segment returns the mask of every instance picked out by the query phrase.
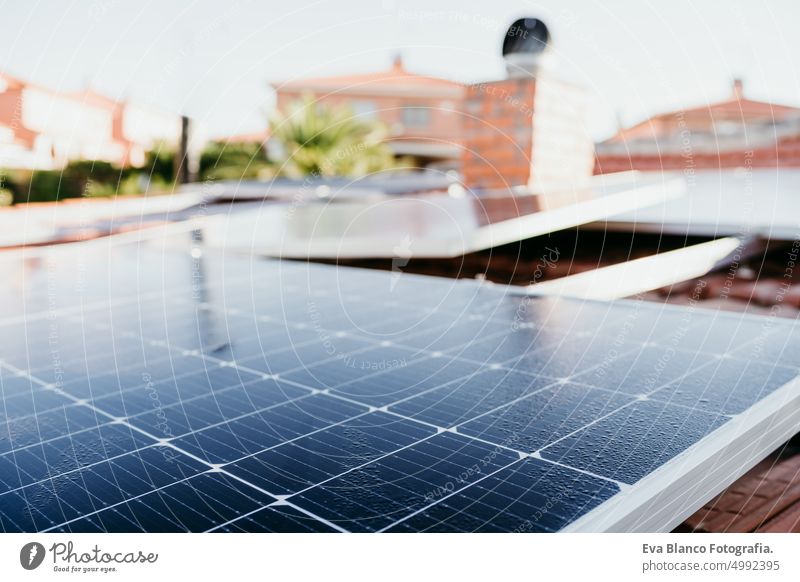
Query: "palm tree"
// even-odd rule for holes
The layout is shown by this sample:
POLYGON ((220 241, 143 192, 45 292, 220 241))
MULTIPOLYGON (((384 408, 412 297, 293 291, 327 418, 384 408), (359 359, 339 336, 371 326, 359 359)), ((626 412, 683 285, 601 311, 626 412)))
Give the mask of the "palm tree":
POLYGON ((281 174, 293 176, 361 176, 394 166, 392 152, 382 140, 387 135, 382 125, 357 118, 348 107, 325 107, 308 96, 302 100, 292 104, 286 114, 277 112, 270 121, 273 150, 276 141, 281 151, 277 157, 282 157, 281 174))

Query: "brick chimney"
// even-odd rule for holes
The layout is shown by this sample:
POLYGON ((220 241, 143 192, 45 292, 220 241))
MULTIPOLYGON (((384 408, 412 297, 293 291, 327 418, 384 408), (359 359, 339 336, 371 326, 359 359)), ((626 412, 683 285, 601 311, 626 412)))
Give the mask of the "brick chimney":
MULTIPOLYGON (((509 64, 510 79, 468 85, 466 91, 464 117, 464 147, 462 155, 462 171, 466 187, 480 189, 507 189, 513 187, 524 187, 535 193, 573 192, 588 185, 594 165, 593 143, 586 129, 585 120, 588 103, 585 92, 578 87, 557 79, 541 66, 543 46, 549 43, 549 35, 545 26, 544 33, 530 25, 529 30, 540 36, 546 35, 546 40, 528 44, 535 48, 509 55, 504 48, 504 56, 509 64), (530 59, 527 66, 518 66, 526 57, 530 59)), ((535 21, 538 28, 543 24, 535 19, 522 19, 513 24, 508 33, 522 39, 520 24, 535 21)))

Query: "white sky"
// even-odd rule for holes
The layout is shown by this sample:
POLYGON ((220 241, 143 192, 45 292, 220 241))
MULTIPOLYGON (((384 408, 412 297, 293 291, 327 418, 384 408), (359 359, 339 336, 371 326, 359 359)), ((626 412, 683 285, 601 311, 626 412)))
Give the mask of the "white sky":
POLYGON ((800 105, 799 37, 800 3, 796 0, 661 0, 586 0, 582 1, 468 0, 329 0, 288 2, 243 0, 208 1, 124 0, 61 1, 57 0, 0 0, 3 28, 0 38, 0 67, 11 74, 63 90, 77 90, 89 85, 114 97, 125 97, 202 119, 212 135, 253 131, 264 126, 272 98, 268 81, 313 75, 364 72, 388 67, 392 54, 401 51, 410 70, 466 81, 502 78, 504 70, 499 48, 506 28, 518 16, 542 17, 553 32, 558 67, 564 77, 581 83, 592 93, 592 131, 598 139, 613 133, 618 116, 626 125, 660 111, 723 99, 729 94, 731 77, 742 76, 748 97, 800 105))

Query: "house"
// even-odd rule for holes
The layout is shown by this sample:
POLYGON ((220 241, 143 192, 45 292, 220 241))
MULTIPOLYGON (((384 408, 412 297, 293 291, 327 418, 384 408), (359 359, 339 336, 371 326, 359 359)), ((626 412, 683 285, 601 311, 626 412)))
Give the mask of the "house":
POLYGON ((127 101, 116 101, 93 90, 89 89, 70 96, 96 110, 105 111, 112 119, 111 138, 116 148, 113 159, 108 160, 117 165, 139 167, 144 165, 146 152, 165 144, 175 148, 180 138, 181 128, 181 117, 127 101))
POLYGON ((118 166, 142 166, 145 161, 145 152, 161 142, 177 143, 180 136, 181 121, 179 116, 162 113, 127 102, 119 102, 89 90, 78 93, 60 92, 22 80, 0 72, 0 168, 58 169, 70 161, 82 159, 107 161, 118 166))
POLYGON ((349 106, 357 117, 383 122, 389 133, 388 144, 397 156, 413 157, 420 166, 435 164, 444 167, 457 167, 461 153, 460 146, 462 139, 462 117, 460 113, 465 96, 465 85, 453 81, 412 73, 405 68, 402 58, 397 56, 389 69, 372 73, 298 79, 272 84, 277 96, 277 108, 285 112, 290 104, 310 95, 320 103, 331 106, 349 106))
POLYGON ((752 100, 745 96, 742 80, 735 79, 730 97, 721 102, 660 114, 622 130, 611 138, 597 145, 595 173, 608 173, 634 169, 639 170, 682 170, 688 173, 696 169, 747 167, 800 167, 800 108, 752 100))

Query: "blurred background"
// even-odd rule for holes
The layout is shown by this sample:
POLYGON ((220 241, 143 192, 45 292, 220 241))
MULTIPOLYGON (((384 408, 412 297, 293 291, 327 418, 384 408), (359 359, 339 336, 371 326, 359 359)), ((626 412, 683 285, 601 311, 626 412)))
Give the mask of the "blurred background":
POLYGON ((800 292, 790 285, 778 299, 786 256, 796 251, 800 147, 800 78, 792 59, 800 50, 794 27, 800 10, 794 2, 665 3, 537 2, 509 1, 493 7, 480 2, 300 2, 284 7, 248 1, 180 3, 45 2, 6 4, 4 33, 0 38, 0 230, 0 246, 7 249, 88 239, 158 225, 204 220, 202 235, 206 243, 271 256, 412 271, 451 277, 474 277, 527 286, 563 279, 558 288, 606 298, 640 293, 673 302, 691 301, 700 275, 705 277, 700 296, 724 308, 797 314, 800 292), (571 259, 541 269, 541 259, 555 247, 571 259), (593 281, 569 278, 590 272, 593 281))

